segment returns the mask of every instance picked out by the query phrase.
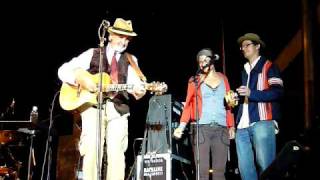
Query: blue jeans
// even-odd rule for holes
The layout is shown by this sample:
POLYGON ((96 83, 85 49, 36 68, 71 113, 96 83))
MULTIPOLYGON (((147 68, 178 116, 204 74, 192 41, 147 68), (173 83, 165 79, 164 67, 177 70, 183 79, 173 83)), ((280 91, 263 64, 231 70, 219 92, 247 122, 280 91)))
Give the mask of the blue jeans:
POLYGON ((276 142, 274 122, 272 121, 260 121, 247 128, 237 130, 235 140, 238 159, 239 168, 242 180, 257 180, 258 176, 257 169, 259 170, 260 174, 270 165, 275 158, 276 154, 276 142), (255 163, 255 159, 258 166, 256 169, 255 163))

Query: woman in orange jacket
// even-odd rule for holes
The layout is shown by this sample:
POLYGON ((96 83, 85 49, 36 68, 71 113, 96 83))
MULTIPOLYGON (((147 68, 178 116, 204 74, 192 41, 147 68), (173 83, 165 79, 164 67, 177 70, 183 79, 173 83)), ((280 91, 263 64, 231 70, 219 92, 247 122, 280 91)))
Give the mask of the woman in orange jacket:
MULTIPOLYGON (((201 49, 197 55, 197 60, 199 67, 199 73, 195 76, 191 77, 188 82, 188 87, 186 101, 180 120, 180 125, 174 132, 174 136, 177 138, 181 138, 183 132, 189 121, 195 122, 198 121, 199 127, 198 131, 199 133, 199 162, 197 170, 200 176, 200 179, 209 179, 209 168, 210 152, 212 159, 213 179, 225 179, 224 175, 227 159, 230 139, 234 138, 234 118, 230 108, 226 104, 224 98, 226 94, 230 89, 230 87, 226 76, 215 70, 214 61, 219 58, 215 57, 210 49, 201 49)), ((197 153, 193 147, 196 161, 197 153)), ((193 141, 194 148, 197 141, 193 141)))

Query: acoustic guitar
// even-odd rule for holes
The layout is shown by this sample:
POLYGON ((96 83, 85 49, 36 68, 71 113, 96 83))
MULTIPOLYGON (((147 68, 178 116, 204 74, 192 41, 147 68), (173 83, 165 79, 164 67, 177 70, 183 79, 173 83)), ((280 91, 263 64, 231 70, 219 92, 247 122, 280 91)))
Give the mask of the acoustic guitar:
MULTIPOLYGON (((59 102, 62 109, 70 111, 73 110, 77 110, 81 112, 89 107, 93 106, 98 104, 98 92, 91 92, 78 86, 75 86, 68 83, 63 83, 60 90, 59 102)), ((106 73, 102 73, 102 92, 116 92, 128 90, 132 90, 134 86, 133 84, 111 84, 111 77, 106 73)), ((153 82, 151 83, 144 83, 143 85, 145 89, 157 95, 160 95, 166 92, 168 87, 164 82, 153 82)), ((86 75, 94 81, 98 86, 100 78, 100 73, 94 74, 87 73, 86 75)))

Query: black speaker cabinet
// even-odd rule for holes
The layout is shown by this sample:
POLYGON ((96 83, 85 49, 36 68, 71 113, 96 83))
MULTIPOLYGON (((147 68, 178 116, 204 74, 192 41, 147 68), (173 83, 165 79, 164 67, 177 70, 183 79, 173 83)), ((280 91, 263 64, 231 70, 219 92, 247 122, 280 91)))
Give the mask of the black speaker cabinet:
POLYGON ((192 173, 192 147, 187 135, 180 140, 175 140, 172 136, 174 129, 178 124, 183 107, 182 103, 173 100, 170 94, 150 97, 149 106, 146 120, 146 124, 142 146, 140 155, 137 158, 137 168, 136 175, 137 179, 185 179, 191 179, 187 177, 192 173))
POLYGON ((297 170, 298 164, 302 156, 303 152, 303 147, 297 141, 293 140, 286 143, 285 145, 278 154, 276 158, 270 165, 261 175, 260 179, 263 180, 271 180, 286 179, 296 173, 295 171, 297 170))

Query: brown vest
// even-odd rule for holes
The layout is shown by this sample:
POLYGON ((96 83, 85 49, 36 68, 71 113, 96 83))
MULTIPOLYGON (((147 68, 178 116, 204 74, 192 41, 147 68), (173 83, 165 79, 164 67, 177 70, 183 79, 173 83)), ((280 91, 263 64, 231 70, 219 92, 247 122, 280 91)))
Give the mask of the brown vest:
MULTIPOLYGON (((120 58, 118 62, 118 83, 121 84, 125 84, 127 79, 128 71, 128 66, 129 64, 127 58, 124 54, 121 54, 120 58)), ((99 72, 99 62, 100 52, 99 48, 95 48, 94 51, 90 65, 90 67, 89 71, 91 74, 95 74, 99 72)), ((103 72, 110 74, 111 70, 111 66, 108 63, 107 57, 106 56, 104 48, 103 51, 103 72)))
MULTIPOLYGON (((116 109, 121 115, 125 114, 129 112, 129 105, 128 107, 129 101, 129 97, 127 91, 123 91, 118 93, 117 94, 112 100, 114 103, 116 109)), ((121 54, 120 58, 118 62, 118 83, 121 84, 125 84, 127 80, 128 72, 128 66, 129 64, 127 58, 124 54, 121 54)), ((100 49, 95 47, 94 51, 90 65, 90 67, 88 71, 92 74, 95 74, 99 72, 100 51, 100 49)), ((108 62, 105 49, 103 47, 103 66, 102 71, 108 73, 109 75, 111 71, 111 67, 108 63, 108 62)))

